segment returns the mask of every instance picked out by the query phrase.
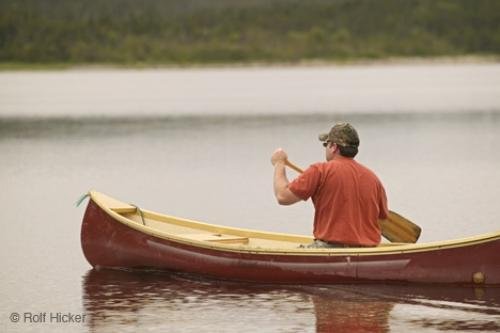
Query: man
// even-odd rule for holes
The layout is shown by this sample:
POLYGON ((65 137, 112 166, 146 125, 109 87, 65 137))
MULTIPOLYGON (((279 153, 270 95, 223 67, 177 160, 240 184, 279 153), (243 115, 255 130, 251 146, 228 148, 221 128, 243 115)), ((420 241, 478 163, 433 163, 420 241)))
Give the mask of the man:
POLYGON ((377 219, 385 219, 389 215, 386 194, 383 186, 378 178, 371 170, 354 160, 357 153, 360 141, 357 133, 353 126, 348 123, 336 123, 327 134, 321 134, 319 138, 325 148, 326 162, 313 164, 291 183, 288 181, 285 170, 287 155, 282 149, 278 149, 272 154, 271 162, 275 168, 274 177, 274 193, 280 205, 290 205, 302 200, 312 199, 315 209, 313 234, 316 241, 306 246, 312 248, 347 247, 366 247, 377 246, 381 239, 381 230, 377 219))

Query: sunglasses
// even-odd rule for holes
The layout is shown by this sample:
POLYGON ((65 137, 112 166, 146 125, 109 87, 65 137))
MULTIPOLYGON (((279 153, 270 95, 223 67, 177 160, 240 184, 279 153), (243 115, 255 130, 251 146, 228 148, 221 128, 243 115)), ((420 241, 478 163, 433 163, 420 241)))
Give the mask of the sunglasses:
POLYGON ((334 142, 328 140, 322 143, 323 147, 326 147, 324 148, 328 147, 329 144, 334 142))

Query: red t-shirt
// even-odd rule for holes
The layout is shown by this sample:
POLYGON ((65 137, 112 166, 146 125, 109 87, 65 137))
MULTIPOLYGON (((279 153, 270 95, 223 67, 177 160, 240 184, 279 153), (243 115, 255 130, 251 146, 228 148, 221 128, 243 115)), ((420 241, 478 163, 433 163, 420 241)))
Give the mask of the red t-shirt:
POLYGON ((311 197, 315 208, 314 227, 313 235, 317 239, 345 244, 375 246, 379 244, 381 239, 381 230, 377 219, 385 219, 388 215, 387 198, 383 185, 373 172, 353 159, 340 156, 328 162, 313 164, 297 178, 289 184, 289 189, 302 200, 306 200, 311 197))

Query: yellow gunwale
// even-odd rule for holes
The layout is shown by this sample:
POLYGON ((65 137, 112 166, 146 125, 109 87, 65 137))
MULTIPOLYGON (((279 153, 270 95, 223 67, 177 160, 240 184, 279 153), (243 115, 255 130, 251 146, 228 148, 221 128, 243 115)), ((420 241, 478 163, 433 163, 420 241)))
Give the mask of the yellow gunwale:
MULTIPOLYGON (((144 233, 158 238, 202 248, 233 252, 278 255, 295 255, 342 256, 360 256, 383 255, 425 252, 470 246, 489 242, 500 239, 500 231, 482 234, 475 236, 457 239, 416 244, 397 244, 383 243, 379 247, 371 248, 310 249, 306 248, 289 249, 252 247, 236 244, 214 243, 190 239, 172 234, 149 227, 127 218, 120 214, 127 212, 131 213, 136 212, 136 207, 122 202, 93 190, 88 193, 91 199, 102 209, 115 220, 129 227, 144 233)), ((270 232, 265 232, 256 230, 221 226, 162 214, 147 210, 141 208, 144 218, 166 223, 212 232, 252 238, 303 243, 311 242, 313 238, 308 236, 270 232)))

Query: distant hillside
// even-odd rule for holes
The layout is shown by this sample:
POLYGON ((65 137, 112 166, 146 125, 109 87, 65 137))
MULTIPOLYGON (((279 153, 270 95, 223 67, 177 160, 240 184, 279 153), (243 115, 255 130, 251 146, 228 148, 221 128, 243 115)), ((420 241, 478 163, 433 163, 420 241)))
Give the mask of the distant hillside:
POLYGON ((120 64, 178 64, 252 62, 293 62, 305 60, 337 61, 394 57, 421 57, 500 54, 500 1, 494 0, 233 0, 0 0, 0 63, 45 64, 115 63, 120 64))

